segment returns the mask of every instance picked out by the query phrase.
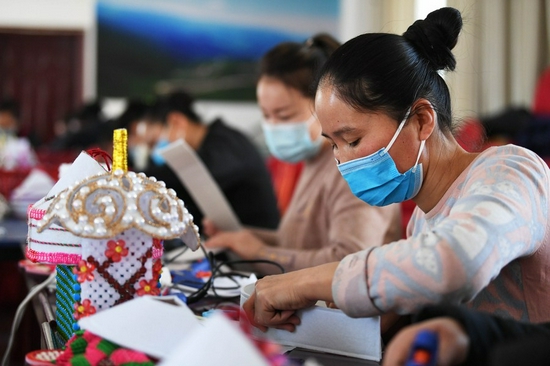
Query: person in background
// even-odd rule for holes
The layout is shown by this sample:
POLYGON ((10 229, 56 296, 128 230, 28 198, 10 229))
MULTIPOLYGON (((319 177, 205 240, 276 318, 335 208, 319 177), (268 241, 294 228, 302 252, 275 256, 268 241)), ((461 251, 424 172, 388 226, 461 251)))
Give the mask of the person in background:
POLYGON ((334 52, 323 68, 316 91, 315 110, 325 136, 330 143, 340 171, 355 195, 371 205, 381 206, 413 199, 417 206, 408 226, 406 239, 366 249, 349 255, 340 261, 259 280, 244 309, 254 324, 262 329, 275 327, 292 330, 301 322, 295 311, 315 304, 318 299, 333 303, 350 317, 386 316, 389 312, 412 315, 428 304, 461 304, 505 317, 534 322, 550 321, 550 276, 550 171, 542 159, 530 150, 514 145, 492 147, 480 153, 469 153, 462 149, 453 136, 450 92, 439 70, 454 70, 456 62, 452 53, 462 26, 461 13, 453 8, 442 8, 413 23, 402 36, 382 33, 363 34, 347 42, 334 52))
POLYGON ((94 100, 85 103, 77 109, 74 113, 70 114, 65 118, 56 122, 55 130, 57 135, 54 140, 47 146, 54 151, 74 151, 78 153, 83 150, 98 146, 102 141, 102 137, 106 134, 108 129, 112 130, 113 128, 102 111, 102 100, 94 100))
POLYGON ((19 107, 18 103, 12 100, 7 100, 0 102, 0 133, 7 136, 16 137, 18 132, 19 126, 19 107))
MULTIPOLYGON (((276 46, 265 54, 260 63, 260 75, 257 85, 257 98, 264 117, 263 128, 268 149, 276 158, 293 163, 304 161, 304 166, 292 198, 278 228, 274 231, 247 229, 237 232, 220 232, 207 220, 204 233, 209 237, 205 244, 208 248, 228 248, 242 259, 265 259, 277 262, 288 272, 342 259, 346 255, 366 248, 379 246, 400 237, 400 206, 376 207, 366 204, 354 196, 338 171, 328 142, 322 138, 320 125, 313 112, 314 92, 311 88, 318 72, 330 55, 340 44, 327 34, 319 34, 302 43, 283 43, 276 46)), ((263 274, 279 270, 272 266, 255 266, 263 274)))
POLYGON ((19 117, 20 111, 19 104, 13 100, 5 100, 0 102, 0 168, 8 170, 21 169, 29 169, 35 166, 38 161, 35 152, 27 138, 18 136, 19 128, 19 117))
POLYGON ((438 340, 437 359, 437 365, 444 366, 458 365, 462 364, 470 366, 515 366, 519 365, 540 366, 548 365, 550 358, 550 323, 535 324, 502 318, 485 312, 481 312, 457 306, 428 306, 414 316, 414 324, 402 329, 392 340, 385 350, 383 361, 383 365, 394 366, 405 365, 412 346, 419 332, 427 331, 435 334, 438 340))
POLYGON ((133 98, 129 100, 123 113, 116 119, 116 128, 124 128, 127 130, 128 142, 128 164, 130 168, 136 171, 143 171, 148 166, 150 150, 153 144, 147 140, 147 118, 150 111, 150 106, 145 102, 140 99, 133 98))
MULTIPOLYGON (((271 180, 263 159, 257 149, 244 134, 226 125, 220 118, 210 123, 204 123, 194 109, 194 100, 187 92, 177 91, 165 97, 160 97, 153 108, 151 119, 164 122, 165 126, 161 134, 170 143, 182 138, 196 152, 224 194, 242 224, 256 227, 273 228, 277 226, 279 221, 279 214, 271 180)), ((153 150, 152 163, 144 172, 148 175, 163 181, 177 192, 178 197, 184 201, 187 208, 194 218, 194 222, 201 228, 203 214, 188 192, 168 165, 164 164, 162 157, 153 150)))

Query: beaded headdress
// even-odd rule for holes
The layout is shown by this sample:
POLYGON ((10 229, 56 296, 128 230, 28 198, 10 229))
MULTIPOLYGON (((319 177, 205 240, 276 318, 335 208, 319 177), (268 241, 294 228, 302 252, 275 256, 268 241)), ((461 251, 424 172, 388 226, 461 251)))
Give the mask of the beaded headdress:
POLYGON ((174 190, 167 188, 164 183, 142 173, 129 172, 127 168, 127 133, 125 129, 114 130, 113 149, 113 166, 111 171, 93 175, 74 183, 54 197, 48 207, 39 216, 32 218, 36 236, 54 228, 59 229, 74 246, 67 246, 68 256, 64 257, 57 248, 55 259, 59 258, 57 269, 57 322, 65 341, 78 329, 78 319, 121 303, 137 296, 159 294, 158 284, 162 265, 160 258, 163 250, 162 240, 179 238, 194 251, 200 242, 198 231, 182 200, 178 199, 174 190))

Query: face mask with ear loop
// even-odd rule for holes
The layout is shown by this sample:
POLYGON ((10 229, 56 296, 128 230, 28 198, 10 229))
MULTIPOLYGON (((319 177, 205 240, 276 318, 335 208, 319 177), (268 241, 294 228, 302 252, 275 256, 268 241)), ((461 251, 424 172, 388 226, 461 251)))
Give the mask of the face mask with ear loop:
POLYGON ((425 145, 425 140, 422 139, 415 165, 403 173, 399 172, 393 159, 388 152, 397 138, 409 116, 410 108, 405 117, 387 146, 370 155, 343 163, 338 165, 338 169, 348 184, 353 194, 365 202, 373 206, 386 206, 390 204, 403 202, 416 196, 422 185, 423 177, 423 173, 422 164, 418 164, 420 157, 425 145))
POLYGON ((316 140, 312 140, 310 134, 309 127, 313 122, 315 117, 313 116, 309 119, 302 122, 288 122, 273 124, 263 121, 262 127, 269 152, 278 159, 292 163, 296 163, 316 156, 321 148, 323 140, 320 135, 316 140))

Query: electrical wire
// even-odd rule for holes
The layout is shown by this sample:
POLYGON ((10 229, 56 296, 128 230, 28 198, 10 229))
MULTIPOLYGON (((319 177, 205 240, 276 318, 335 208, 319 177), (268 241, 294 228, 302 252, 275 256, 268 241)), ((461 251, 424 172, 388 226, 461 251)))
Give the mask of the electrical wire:
MULTIPOLYGON (((213 278, 213 271, 212 274, 208 280, 198 290, 191 294, 187 298, 187 304, 189 305, 199 301, 200 300, 205 297, 209 289, 212 284, 213 278)), ((214 268, 215 259, 214 258, 214 254, 211 252, 207 253, 203 245, 199 243, 199 245, 205 256, 205 259, 209 261, 210 267, 211 269, 214 268)))
POLYGON ((284 269, 279 263, 269 260, 264 260, 260 259, 256 260, 230 260, 221 262, 216 265, 214 256, 212 252, 207 253, 202 244, 200 246, 207 260, 209 261, 211 270, 211 275, 204 285, 187 297, 187 304, 189 305, 197 302, 206 296, 209 290, 211 289, 216 297, 221 297, 216 292, 216 288, 214 285, 214 278, 226 277, 230 278, 237 286, 233 288, 217 288, 220 290, 234 289, 238 288, 238 283, 232 276, 247 276, 241 273, 232 271, 230 272, 222 272, 221 269, 224 265, 230 266, 229 267, 240 264, 270 264, 276 266, 282 273, 286 273, 284 269))
POLYGON ((219 278, 224 277, 228 278, 234 282, 237 286, 232 288, 228 287, 215 287, 213 281, 211 287, 213 292, 216 297, 221 297, 216 293, 216 289, 221 290, 227 290, 240 288, 237 282, 233 277, 235 276, 244 277, 248 277, 242 273, 231 271, 233 272, 221 272, 221 266, 226 265, 232 267, 239 264, 270 264, 276 266, 282 273, 286 273, 284 269, 279 263, 269 260, 256 259, 258 260, 232 260, 226 261, 222 263, 215 268, 212 273, 212 278, 219 278))
POLYGON ((175 260, 186 252, 189 248, 185 244, 181 249, 179 253, 176 254, 169 258, 165 258, 164 263, 164 265, 166 265, 170 264, 175 261, 175 260))
POLYGON ((2 359, 2 366, 7 366, 7 365, 13 344, 16 332, 22 319, 24 312, 29 301, 41 291, 56 279, 56 273, 57 272, 53 271, 46 280, 41 283, 37 285, 33 286, 27 295, 23 300, 18 307, 13 321, 10 335, 8 344, 4 355, 2 359))

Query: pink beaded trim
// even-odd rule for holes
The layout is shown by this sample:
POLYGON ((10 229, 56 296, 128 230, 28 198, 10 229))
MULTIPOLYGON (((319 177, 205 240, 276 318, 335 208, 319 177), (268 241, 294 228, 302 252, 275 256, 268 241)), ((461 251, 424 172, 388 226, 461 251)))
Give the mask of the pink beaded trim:
POLYGON ((42 219, 46 212, 46 210, 42 209, 37 209, 30 205, 27 210, 27 214, 29 218, 37 220, 42 220, 42 219))
POLYGON ((53 253, 49 253, 39 252, 27 247, 26 252, 26 257, 33 262, 38 263, 44 263, 65 264, 69 265, 74 264, 78 264, 81 259, 81 254, 53 253))
POLYGON ((158 258, 162 257, 163 253, 163 248, 155 248, 154 246, 153 251, 153 257, 154 259, 158 259, 158 258))

